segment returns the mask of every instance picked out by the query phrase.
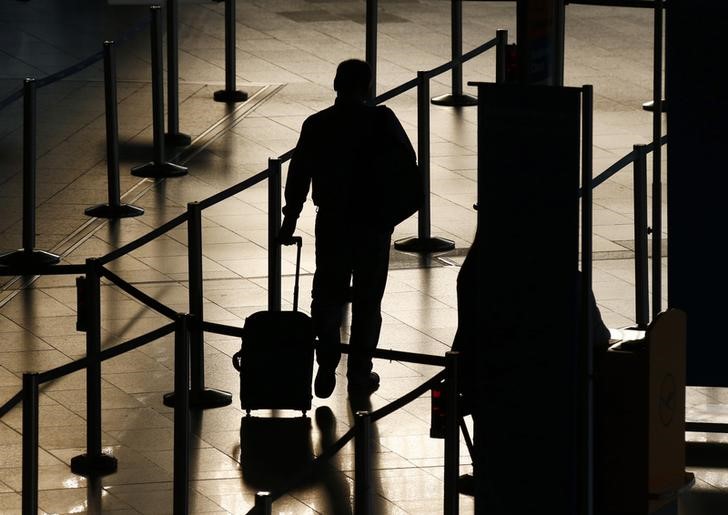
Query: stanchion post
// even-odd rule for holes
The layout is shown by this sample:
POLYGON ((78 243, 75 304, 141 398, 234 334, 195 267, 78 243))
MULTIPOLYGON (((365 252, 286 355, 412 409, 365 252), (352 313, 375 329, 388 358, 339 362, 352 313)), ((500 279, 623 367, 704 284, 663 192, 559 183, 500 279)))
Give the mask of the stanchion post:
POLYGON ((378 0, 366 0, 366 10, 365 59, 369 65, 371 70, 371 85, 369 95, 370 100, 376 97, 377 66, 378 8, 378 0))
POLYGON ((647 153, 644 145, 634 145, 635 160, 633 164, 634 216, 635 288, 635 319, 638 328, 645 329, 649 322, 649 292, 647 206, 647 153))
POLYGON ((167 132, 165 135, 165 142, 171 146, 188 146, 191 142, 191 136, 179 132, 179 67, 178 50, 179 44, 178 31, 179 27, 178 20, 178 10, 179 4, 178 0, 166 0, 167 18, 167 63, 168 79, 167 83, 168 93, 168 100, 167 111, 168 115, 167 132))
POLYGON ((28 268, 33 266, 54 264, 60 261, 60 256, 41 250, 35 250, 36 236, 36 189, 37 119, 36 91, 37 86, 34 78, 25 78, 23 88, 23 147, 22 152, 23 174, 22 211, 23 215, 22 226, 22 249, 0 255, 0 266, 13 266, 21 268, 28 268))
POLYGON ((23 387, 22 394, 23 399, 22 416, 22 514, 34 514, 38 512, 38 476, 39 416, 39 382, 37 373, 24 373, 22 380, 23 387))
POLYGON ((281 247, 277 239, 281 221, 281 161, 277 159, 269 159, 268 164, 269 177, 268 184, 268 265, 268 311, 281 311, 281 247))
MULTIPOLYGON (((203 274, 202 225, 202 208, 199 202, 191 202, 187 204, 188 244, 188 282, 189 310, 195 322, 190 328, 190 382, 189 403, 192 407, 201 409, 221 407, 228 405, 233 401, 230 393, 214 389, 208 389, 205 385, 204 333, 200 324, 204 319, 203 274)), ((167 406, 176 406, 176 392, 171 392, 163 395, 163 403, 167 406)))
POLYGON ((173 503, 173 514, 187 515, 189 511, 190 496, 189 491, 190 469, 190 436, 191 426, 190 417, 188 379, 190 372, 190 348, 189 316, 184 314, 178 314, 175 323, 175 354, 174 387, 175 396, 180 402, 175 403, 174 412, 173 503))
POLYGON ((101 361, 100 357, 101 335, 101 313, 100 280, 99 266, 95 258, 88 258, 86 262, 86 301, 85 306, 87 310, 86 319, 86 385, 87 401, 86 421, 87 427, 86 431, 87 453, 71 458, 71 470, 76 474, 87 477, 96 477, 111 474, 117 470, 117 459, 102 452, 101 434, 102 430, 101 395, 101 361))
POLYGON ((506 82, 507 53, 508 35, 508 30, 496 30, 496 65, 495 82, 501 84, 506 82))
POLYGON ((652 214, 652 313, 653 319, 662 311, 662 181, 661 177, 662 165, 662 148, 660 143, 662 128, 662 79, 663 67, 662 63, 663 55, 663 13, 664 9, 663 0, 655 0, 654 5, 653 92, 653 143, 652 198, 653 205, 652 214))
POLYGON ((398 250, 425 253, 446 251, 454 248, 454 241, 431 236, 430 228, 431 224, 430 193, 430 128, 429 81, 428 72, 420 71, 417 73, 418 83, 417 96, 418 112, 418 162, 422 184, 423 197, 418 213, 418 236, 395 241, 394 247, 398 250))
POLYGON ((451 94, 447 94, 436 97, 432 99, 432 103, 437 105, 459 107, 477 105, 477 98, 463 93, 462 52, 462 0, 451 0, 451 52, 453 64, 452 71, 452 79, 451 94))
POLYGON ((355 414, 355 468, 354 491, 354 515, 373 515, 374 512, 372 463, 372 443, 371 416, 369 412, 365 411, 360 411, 355 414))
POLYGON ((270 492, 264 491, 260 491, 256 493, 255 500, 255 510, 256 515, 272 515, 272 497, 270 492))
POLYGON ((236 0, 225 0, 225 89, 216 91, 213 97, 215 101, 227 103, 241 102, 248 99, 248 93, 236 89, 236 0))
POLYGON ((117 92, 116 57, 114 41, 105 41, 103 46, 104 58, 104 78, 107 166, 108 203, 96 205, 85 210, 86 215, 102 218, 108 218, 112 219, 138 216, 144 213, 144 209, 128 204, 122 204, 120 200, 119 151, 117 92))
POLYGON ((459 500, 457 486, 459 471, 459 439, 458 364, 459 352, 446 352, 446 359, 447 381, 446 398, 447 402, 445 428, 444 451, 444 498, 443 515, 458 515, 459 509, 459 500))
POLYGON ((593 87, 585 84, 582 88, 582 175, 581 246, 581 298, 581 320, 582 358, 579 363, 579 378, 581 397, 579 404, 580 426, 579 452, 580 504, 581 508, 579 512, 588 515, 593 513, 594 465, 593 417, 593 365, 592 322, 590 306, 592 286, 592 257, 593 243, 592 239, 593 219, 592 215, 593 201, 592 183, 593 179, 593 87))
POLYGON ((154 157, 152 162, 133 167, 131 171, 132 175, 142 177, 160 178, 181 176, 187 173, 188 168, 165 161, 164 119, 164 94, 162 32, 161 7, 157 5, 150 6, 151 30, 152 90, 153 140, 153 149, 154 157))

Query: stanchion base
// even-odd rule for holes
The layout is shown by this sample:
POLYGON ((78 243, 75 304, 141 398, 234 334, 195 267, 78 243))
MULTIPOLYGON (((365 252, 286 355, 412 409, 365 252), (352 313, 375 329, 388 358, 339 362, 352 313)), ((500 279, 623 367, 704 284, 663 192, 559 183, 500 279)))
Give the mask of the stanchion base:
MULTIPOLYGON (((649 101, 642 104, 643 111, 644 110, 650 112, 654 112, 654 101, 649 101)), ((666 99, 662 99, 661 104, 661 112, 665 113, 668 112, 668 106, 667 101, 666 99)))
POLYGON ((118 463, 116 457, 102 453, 98 455, 92 455, 84 454, 71 458, 71 471, 75 474, 85 477, 96 477, 105 476, 116 472, 118 463))
POLYGON ((144 209, 142 208, 127 204, 114 205, 106 204, 101 204, 87 208, 84 212, 86 215, 94 217, 111 219, 133 217, 139 216, 144 214, 144 209))
POLYGON ((454 249, 455 245, 453 241, 445 238, 434 237, 421 239, 417 237, 411 237, 395 241, 394 248, 401 251, 421 253, 440 252, 448 251, 454 249))
POLYGON ((143 165, 139 165, 131 169, 131 174, 138 177, 156 178, 175 177, 182 176, 188 173, 186 167, 167 162, 158 163, 154 162, 150 162, 143 165))
POLYGON ((473 106, 477 105, 477 98, 466 94, 460 94, 456 95, 452 94, 446 94, 444 95, 438 96, 431 99, 431 103, 435 105, 458 107, 473 106))
MULTIPOLYGON (((190 404, 190 408, 195 409, 209 409, 227 406, 232 403, 232 396, 229 392, 213 389, 206 389, 201 391, 196 391, 190 390, 189 394, 190 404)), ((175 396, 174 391, 163 395, 163 404, 168 407, 175 407, 175 396)))
POLYGON ((248 93, 238 90, 219 90, 214 92, 213 99, 218 102, 231 103, 246 101, 248 98, 248 93))
POLYGON ((0 255, 0 266, 16 267, 20 269, 26 269, 38 266, 44 266, 56 264, 60 261, 60 256, 43 250, 37 250, 27 251, 23 249, 18 250, 0 255))
POLYGON ((165 133, 164 138, 166 146, 179 147, 186 146, 190 145, 192 140, 191 136, 183 133, 165 133))

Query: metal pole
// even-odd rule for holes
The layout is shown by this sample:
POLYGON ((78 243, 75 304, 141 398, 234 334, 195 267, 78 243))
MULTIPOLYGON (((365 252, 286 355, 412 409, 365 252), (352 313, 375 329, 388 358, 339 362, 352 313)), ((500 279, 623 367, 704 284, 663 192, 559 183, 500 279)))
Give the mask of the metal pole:
POLYGON ((653 166, 652 193, 653 201, 652 224, 652 311, 653 319, 660 313, 662 306, 662 184, 661 176, 662 150, 660 143, 662 128, 662 72, 663 18, 664 5, 662 0, 654 0, 654 34, 653 87, 653 166))
POLYGON ((152 72, 152 103, 153 131, 153 161, 149 163, 132 168, 131 172, 134 176, 159 178, 179 176, 187 173, 187 168, 174 164, 165 161, 164 118, 164 88, 161 6, 155 5, 150 7, 151 25, 151 50, 152 72))
POLYGON ((638 327, 645 330, 649 321, 649 284, 647 210, 647 154, 645 145, 634 145, 635 160, 633 164, 634 182, 634 226, 635 278, 635 319, 638 327))
POLYGON ((61 260, 59 256, 45 251, 35 250, 36 236, 36 215, 35 211, 36 197, 36 166, 37 144, 36 126, 37 118, 36 91, 37 86, 34 78, 25 78, 23 86, 23 138, 22 159, 23 163, 22 222, 22 249, 12 252, 0 255, 0 265, 7 266, 27 267, 35 265, 47 265, 54 264, 61 260))
MULTIPOLYGON (((205 387, 204 335, 200 322, 204 321, 202 226, 202 208, 199 202, 189 202, 187 206, 188 252, 188 290, 189 310, 195 322, 189 329, 190 335, 190 382, 189 403, 192 407, 202 409, 220 407, 228 405, 233 401, 230 393, 205 387)), ((166 406, 177 407, 176 391, 163 395, 163 402, 166 406)))
POLYGON ((168 79, 167 83, 168 93, 168 131, 165 137, 168 144, 172 146, 188 146, 191 142, 191 136, 179 132, 179 67, 178 50, 179 46, 178 39, 178 0, 166 0, 167 14, 167 63, 168 79))
POLYGON ((582 450, 581 471, 579 475, 582 479, 581 500, 582 508, 581 513, 588 515, 593 514, 593 366, 592 325, 590 304, 592 285, 592 233, 593 221, 592 217, 593 197, 592 187, 593 171, 593 87, 585 84, 582 95, 583 106, 582 117, 582 210, 581 231, 582 235, 581 262, 582 281, 581 302, 581 342, 583 361, 580 366, 583 397, 581 404, 582 450))
POLYGON ((269 208, 268 219, 268 311, 281 311, 281 248, 277 239, 281 221, 281 161, 277 159, 269 159, 268 164, 269 175, 268 190, 268 204, 269 208))
POLYGON ((256 515, 272 515, 272 497, 270 492, 265 491, 261 491, 256 493, 254 506, 256 510, 256 515))
MULTIPOLYGON (((187 204, 188 220, 188 277, 189 311, 197 321, 204 321, 203 302, 203 263, 202 240, 202 224, 201 207, 198 202, 191 202, 187 204)), ((191 374, 191 388, 193 392, 200 392, 205 389, 203 332, 200 325, 196 323, 196 327, 191 330, 190 344, 192 361, 191 374)))
POLYGON ((24 373, 22 378, 23 384, 22 394, 23 398, 22 425, 22 514, 34 514, 38 512, 38 468, 39 424, 39 406, 38 373, 24 373))
POLYGON ((447 404, 444 449, 444 499, 443 514, 448 515, 457 515, 459 511, 459 500, 457 486, 459 471, 459 427, 458 376, 458 352, 446 352, 447 383, 446 398, 447 404))
POLYGON ((430 88, 428 72, 424 71, 418 71, 417 104, 418 145, 417 152, 418 163, 422 182, 422 201, 418 213, 418 236, 414 238, 406 238, 395 242, 395 249, 412 252, 436 252, 454 249, 454 242, 443 238, 431 237, 430 180, 430 109, 429 100, 430 88))
POLYGON ((178 314, 176 319, 175 338, 175 355, 174 388, 176 398, 181 402, 175 402, 174 411, 174 444, 173 511, 175 515, 185 515, 189 513, 189 506, 190 496, 189 491, 190 469, 190 433, 191 429, 189 403, 188 379, 190 371, 190 335, 188 325, 188 315, 178 314))
POLYGON ((373 515, 372 458, 371 437, 372 439, 371 420, 370 412, 364 411, 360 411, 355 414, 355 465, 354 496, 354 515, 373 515))
POLYGON ((371 68, 372 78, 370 93, 370 99, 376 98, 377 64, 378 8, 378 0, 366 0, 366 24, 365 59, 371 68))
POLYGON ((244 101, 248 99, 248 94, 242 91, 236 89, 236 0, 225 0, 225 89, 216 91, 213 97, 215 101, 228 103, 232 103, 244 101))
POLYGON ((106 475, 115 472, 117 467, 117 460, 112 456, 106 455, 102 451, 101 433, 102 429, 101 363, 100 355, 101 337, 101 307, 99 266, 94 258, 87 258, 86 263, 86 321, 87 325, 86 334, 86 387, 87 403, 86 418, 87 430, 86 434, 87 448, 86 454, 74 457, 71 461, 71 470, 75 473, 86 477, 106 475))
POLYGON ((508 30, 496 30, 496 70, 495 79, 496 83, 506 83, 507 52, 508 36, 508 30))
POLYGON ((103 45, 104 59, 104 85, 105 95, 107 170, 108 204, 101 204, 85 209, 85 215, 104 218, 120 218, 138 216, 144 213, 144 209, 134 206, 120 203, 119 149, 118 122, 117 91, 116 56, 114 41, 105 41, 103 45))
POLYGON ((477 104, 477 99, 469 95, 463 94, 463 81, 462 64, 460 61, 462 58, 462 0, 451 0, 451 52, 453 64, 451 94, 443 95, 432 99, 432 104, 447 106, 471 106, 477 104))
POLYGON ((25 253, 31 253, 35 247, 35 239, 36 219, 35 214, 36 192, 36 160, 37 144, 36 125, 37 117, 36 94, 36 83, 34 78, 26 78, 24 82, 23 113, 24 113, 23 126, 23 208, 22 242, 25 253))

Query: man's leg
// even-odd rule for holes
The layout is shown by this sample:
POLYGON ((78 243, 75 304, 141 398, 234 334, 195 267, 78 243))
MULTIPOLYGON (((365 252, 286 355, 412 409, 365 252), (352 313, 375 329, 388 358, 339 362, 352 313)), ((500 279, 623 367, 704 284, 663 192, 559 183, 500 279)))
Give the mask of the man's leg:
MULTIPOLYGON (((391 233, 368 233, 364 230, 355 247, 354 255, 352 320, 350 344, 353 350, 371 350, 377 347, 382 322, 381 311, 381 301, 385 290, 387 278, 391 233)), ((348 358, 347 376, 350 389, 367 389, 373 391, 378 385, 378 376, 372 376, 372 358, 351 353, 348 358)))
POLYGON ((337 228, 334 223, 318 217, 316 223, 316 268, 313 282, 311 311, 314 333, 318 340, 316 355, 319 368, 314 385, 316 397, 327 398, 335 388, 335 370, 340 360, 340 328, 342 321, 342 312, 345 302, 351 276, 351 269, 348 246, 341 238, 337 238, 337 228))

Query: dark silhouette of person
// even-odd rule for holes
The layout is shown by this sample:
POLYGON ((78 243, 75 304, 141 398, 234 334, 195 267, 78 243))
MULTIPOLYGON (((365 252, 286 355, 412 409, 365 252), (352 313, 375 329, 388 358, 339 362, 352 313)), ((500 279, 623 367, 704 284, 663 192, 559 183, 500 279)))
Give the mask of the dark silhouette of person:
MULTIPOLYGON (((476 413, 477 375, 482 372, 475 357, 475 346, 480 345, 479 322, 483 316, 481 310, 489 307, 479 305, 478 294, 480 253, 483 246, 481 234, 476 229, 476 235, 457 276, 457 294, 458 326, 451 349, 460 353, 459 391, 461 392, 462 411, 463 415, 473 414, 473 423, 504 424, 504 421, 480 420, 482 414, 476 413)), ((592 341, 595 351, 595 356, 608 348, 611 333, 603 321, 592 291, 589 303, 592 325, 592 341)), ((493 478, 481 482, 484 486, 483 491, 486 497, 484 502, 488 507, 487 513, 502 514, 508 513, 507 505, 500 502, 504 499, 499 493, 503 486, 498 484, 498 474, 493 474, 493 478)), ((462 474, 458 481, 458 492, 468 495, 475 495, 476 481, 472 474, 462 474)), ((581 272, 577 271, 574 285, 577 290, 576 300, 580 299, 581 285, 581 272)), ((475 461, 480 455, 477 438, 474 442, 476 452, 475 461)), ((482 464, 481 470, 485 468, 490 470, 491 465, 497 467, 493 462, 482 464)), ((499 360, 496 349, 492 360, 499 360)), ((502 442, 491 442, 491 446, 502 445, 502 442)), ((578 303, 575 312, 580 315, 580 308, 578 303)), ((503 477, 503 481, 508 482, 511 478, 503 477)))
MULTIPOLYGON (((403 128, 391 109, 366 105, 372 74, 367 62, 352 59, 339 63, 334 81, 337 96, 334 105, 312 115, 305 120, 290 163, 285 189, 284 219, 279 234, 281 244, 290 244, 298 218, 311 186, 313 203, 317 206, 315 226, 316 250, 316 268, 313 281, 311 314, 318 343, 316 355, 319 367, 314 383, 315 394, 322 399, 330 396, 336 384, 335 370, 340 359, 340 330, 344 305, 351 300, 352 318, 350 344, 352 350, 373 350, 377 345, 381 327, 381 302, 387 279, 392 226, 382 222, 376 215, 377 204, 382 202, 383 193, 373 178, 375 156, 387 153, 391 147, 402 148, 414 161, 415 153, 403 128)), ((379 387, 379 377, 372 369, 371 355, 353 352, 348 355, 347 376, 349 393, 369 394, 379 387)))

